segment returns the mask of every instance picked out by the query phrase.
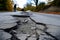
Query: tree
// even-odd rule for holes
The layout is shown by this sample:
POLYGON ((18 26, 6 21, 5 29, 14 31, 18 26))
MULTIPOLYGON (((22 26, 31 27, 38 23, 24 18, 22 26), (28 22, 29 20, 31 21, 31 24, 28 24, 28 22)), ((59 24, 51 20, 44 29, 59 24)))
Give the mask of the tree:
POLYGON ((8 11, 12 11, 13 10, 12 1, 11 0, 7 0, 6 3, 6 7, 8 11))
POLYGON ((55 0, 52 2, 52 6, 55 6, 60 7, 60 0, 55 0))
POLYGON ((38 4, 38 0, 34 0, 36 7, 38 4))
POLYGON ((38 4, 38 0, 32 0, 35 2, 36 8, 37 9, 38 4))
POLYGON ((43 3, 42 1, 37 7, 37 9, 35 10, 39 11, 44 9, 45 5, 44 1, 43 3))
POLYGON ((4 5, 6 5, 5 1, 6 3, 6 0, 0 0, 0 11, 2 11, 6 10, 6 6, 4 5))
POLYGON ((26 7, 24 7, 25 12, 27 10, 35 11, 35 7, 28 3, 27 3, 26 7))
POLYGON ((26 7, 23 8, 26 10, 30 10, 32 5, 28 3, 27 2, 26 7))
POLYGON ((11 0, 0 0, 0 11, 12 11, 13 8, 11 0))

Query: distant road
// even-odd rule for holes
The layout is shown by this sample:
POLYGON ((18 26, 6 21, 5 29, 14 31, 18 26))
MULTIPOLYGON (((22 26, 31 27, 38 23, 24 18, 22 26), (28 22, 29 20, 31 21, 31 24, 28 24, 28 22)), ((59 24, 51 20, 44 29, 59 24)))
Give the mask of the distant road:
POLYGON ((41 13, 31 12, 33 15, 30 17, 38 22, 48 24, 59 26, 60 26, 60 15, 50 14, 45 14, 41 13))

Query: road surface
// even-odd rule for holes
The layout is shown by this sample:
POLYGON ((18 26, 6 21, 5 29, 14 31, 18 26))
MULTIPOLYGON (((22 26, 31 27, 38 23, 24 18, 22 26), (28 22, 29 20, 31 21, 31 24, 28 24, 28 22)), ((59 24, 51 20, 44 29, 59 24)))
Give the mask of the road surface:
MULTIPOLYGON (((30 17, 38 22, 40 22, 46 24, 48 28, 46 31, 58 38, 60 40, 60 15, 48 14, 39 13, 33 12, 28 12, 30 15, 30 17)), ((19 25, 19 28, 16 30, 18 34, 21 34, 22 32, 22 36, 18 36, 19 38, 23 37, 25 33, 26 34, 28 34, 26 35, 33 33, 35 31, 31 31, 33 30, 30 28, 35 26, 35 23, 28 18, 29 22, 28 20, 28 23, 21 23, 23 25, 19 25)), ((46 39, 47 40, 51 40, 51 37, 47 35, 43 32, 42 32, 39 30, 36 31, 40 34, 40 38, 39 36, 40 40, 46 39)), ((5 16, 10 15, 20 15, 21 12, 0 12, 0 16, 4 16, 3 15, 5 16)), ((43 29, 44 29, 44 26, 40 25, 37 24, 37 27, 43 29)), ((15 17, 19 19, 17 20, 20 20, 22 22, 24 19, 25 18, 15 17)), ((34 40, 37 39, 34 37, 30 37, 29 40, 33 38, 34 40), (35 38, 35 39, 34 39, 34 38, 35 38)), ((24 13, 24 12, 23 11, 23 13, 24 13)), ((32 36, 33 36, 33 35, 32 34, 32 36)), ((22 39, 23 39, 24 38, 22 38, 22 39)), ((53 39, 53 38, 52 37, 52 39, 53 39)))

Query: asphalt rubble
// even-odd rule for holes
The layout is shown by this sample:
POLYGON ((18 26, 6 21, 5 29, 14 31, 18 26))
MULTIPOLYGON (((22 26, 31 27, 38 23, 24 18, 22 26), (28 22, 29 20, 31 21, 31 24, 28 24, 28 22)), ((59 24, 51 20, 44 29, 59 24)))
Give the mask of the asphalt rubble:
POLYGON ((17 34, 16 36, 18 37, 18 39, 21 39, 21 40, 57 40, 58 39, 58 40, 60 40, 60 36, 59 36, 60 34, 59 34, 60 32, 59 32, 59 27, 53 25, 47 25, 47 27, 48 29, 45 30, 57 38, 57 39, 54 38, 49 35, 48 35, 44 32, 43 31, 39 30, 39 27, 40 29, 44 30, 45 27, 41 25, 37 25, 37 27, 38 29, 36 29, 36 27, 35 27, 35 23, 28 18, 19 18, 19 17, 18 18, 16 17, 17 19, 21 21, 20 24, 18 25, 18 29, 15 30, 17 34), (38 36, 39 34, 39 38, 37 39, 38 36), (27 22, 23 21, 26 20, 27 22), (38 33, 36 34, 36 33, 38 33), (36 29, 36 30, 35 29, 36 29), (59 33, 58 33, 59 32, 59 33))

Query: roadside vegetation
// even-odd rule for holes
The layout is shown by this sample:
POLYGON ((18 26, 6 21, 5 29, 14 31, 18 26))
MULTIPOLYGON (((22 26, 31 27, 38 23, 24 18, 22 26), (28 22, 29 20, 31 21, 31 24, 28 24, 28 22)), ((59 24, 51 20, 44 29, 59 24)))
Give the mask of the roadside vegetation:
POLYGON ((12 11, 13 9, 12 1, 10 0, 0 0, 0 11, 12 11))
POLYGON ((26 10, 30 10, 36 12, 47 13, 51 14, 49 13, 54 14, 60 14, 60 0, 50 0, 46 1, 49 3, 45 4, 45 2, 40 2, 39 4, 37 0, 32 0, 34 1, 36 6, 31 6, 33 5, 28 3, 25 8, 24 6, 25 11, 26 10))

